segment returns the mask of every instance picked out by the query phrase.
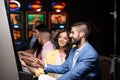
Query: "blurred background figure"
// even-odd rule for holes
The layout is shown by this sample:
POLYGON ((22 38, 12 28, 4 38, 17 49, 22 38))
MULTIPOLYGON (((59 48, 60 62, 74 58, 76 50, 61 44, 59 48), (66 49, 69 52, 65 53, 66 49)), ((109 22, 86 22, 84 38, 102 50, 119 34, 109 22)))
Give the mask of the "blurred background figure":
POLYGON ((30 59, 30 57, 34 57, 42 60, 43 58, 44 60, 44 55, 45 55, 47 51, 53 49, 53 45, 51 41, 50 40, 51 36, 50 38, 51 35, 49 30, 45 28, 43 29, 40 28, 40 27, 45 25, 41 24, 39 25, 41 26, 37 26, 34 28, 35 34, 36 32, 36 36, 35 36, 37 40, 38 38, 39 44, 39 45, 36 49, 36 50, 32 52, 33 51, 29 52, 31 51, 27 52, 29 51, 20 51, 18 52, 21 63, 23 66, 24 71, 31 73, 27 67, 25 66, 31 66, 31 62, 29 61, 30 59))
MULTIPOLYGON (((32 27, 32 36, 29 37, 26 41, 21 44, 17 46, 16 47, 17 52, 18 51, 22 51, 32 49, 36 49, 38 45, 39 42, 38 41, 35 36, 37 35, 34 29, 35 27, 41 25, 39 24, 44 24, 40 21, 36 21, 36 22, 32 27)), ((45 28, 44 26, 40 26, 40 29, 45 28)))

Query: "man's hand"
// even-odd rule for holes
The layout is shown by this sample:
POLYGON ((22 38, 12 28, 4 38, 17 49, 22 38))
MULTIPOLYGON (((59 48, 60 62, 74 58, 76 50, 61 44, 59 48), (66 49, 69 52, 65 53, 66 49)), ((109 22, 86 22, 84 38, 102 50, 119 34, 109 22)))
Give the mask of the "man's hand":
POLYGON ((20 59, 21 65, 25 67, 27 66, 25 62, 24 61, 20 59))
POLYGON ((33 53, 29 53, 24 51, 20 51, 19 50, 18 55, 29 56, 34 56, 33 53))
POLYGON ((45 65, 40 59, 32 57, 31 58, 32 64, 30 64, 34 67, 39 68, 43 68, 43 70, 45 65))

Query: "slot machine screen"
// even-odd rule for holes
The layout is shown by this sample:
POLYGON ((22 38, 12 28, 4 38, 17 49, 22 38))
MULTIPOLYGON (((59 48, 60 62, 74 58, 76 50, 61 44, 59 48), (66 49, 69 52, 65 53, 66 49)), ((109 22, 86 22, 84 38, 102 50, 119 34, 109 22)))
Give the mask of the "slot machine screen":
POLYGON ((22 20, 22 13, 20 12, 11 12, 10 15, 11 22, 12 26, 12 28, 17 29, 21 28, 22 20))
POLYGON ((28 30, 29 29, 31 29, 32 25, 34 25, 36 21, 40 21, 44 23, 46 23, 45 18, 46 20, 46 13, 44 12, 27 12, 26 15, 27 19, 26 17, 27 21, 26 19, 27 23, 28 30))
POLYGON ((20 45, 22 40, 21 39, 22 35, 21 37, 21 31, 16 29, 13 29, 13 37, 15 41, 14 40, 15 44, 20 45))
POLYGON ((65 12, 58 13, 54 12, 50 12, 49 17, 50 15, 49 25, 50 23, 50 28, 55 29, 62 29, 66 28, 67 24, 67 13, 65 12))

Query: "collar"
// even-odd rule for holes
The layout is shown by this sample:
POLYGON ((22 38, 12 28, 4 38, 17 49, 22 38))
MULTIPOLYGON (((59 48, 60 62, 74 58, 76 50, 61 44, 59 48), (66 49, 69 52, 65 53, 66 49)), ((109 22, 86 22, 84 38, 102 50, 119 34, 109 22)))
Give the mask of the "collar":
POLYGON ((42 48, 46 47, 47 44, 51 44, 51 41, 47 41, 43 46, 42 48))
POLYGON ((84 45, 77 49, 76 48, 76 52, 80 52, 86 45, 88 43, 87 41, 84 45))

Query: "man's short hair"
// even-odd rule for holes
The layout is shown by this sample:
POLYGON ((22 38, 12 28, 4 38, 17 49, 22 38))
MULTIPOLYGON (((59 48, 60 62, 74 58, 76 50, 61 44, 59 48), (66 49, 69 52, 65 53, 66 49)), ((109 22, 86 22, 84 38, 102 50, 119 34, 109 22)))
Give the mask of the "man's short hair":
POLYGON ((89 36, 91 32, 91 26, 93 25, 87 22, 78 22, 74 24, 70 27, 72 28, 73 27, 81 27, 81 25, 86 25, 86 32, 85 37, 88 38, 88 36, 89 36))
POLYGON ((47 32, 51 34, 51 30, 50 30, 47 28, 43 28, 39 31, 42 32, 47 32))

